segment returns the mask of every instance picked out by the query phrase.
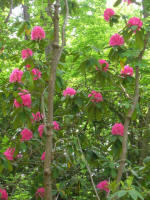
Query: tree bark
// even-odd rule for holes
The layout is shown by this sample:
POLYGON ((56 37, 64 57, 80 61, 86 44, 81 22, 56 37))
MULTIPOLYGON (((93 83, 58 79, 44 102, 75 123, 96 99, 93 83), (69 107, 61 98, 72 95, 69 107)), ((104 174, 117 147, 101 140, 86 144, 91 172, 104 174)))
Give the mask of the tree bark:
POLYGON ((8 23, 10 17, 12 13, 13 7, 13 0, 10 0, 10 9, 8 14, 6 18, 4 23, 8 23))
MULTIPOLYGON (((59 43, 59 14, 60 0, 56 0, 56 2, 54 6, 54 16, 52 16, 52 18, 54 26, 54 40, 52 44, 52 56, 51 63, 49 63, 50 67, 50 77, 48 85, 48 101, 49 99, 48 106, 48 110, 47 125, 46 144, 45 151, 44 172, 44 179, 45 195, 45 199, 48 200, 52 200, 52 177, 51 166, 52 162, 53 146, 53 116, 54 110, 53 112, 54 102, 54 95, 55 85, 56 73, 56 69, 58 65, 62 52, 64 45, 63 37, 62 38, 62 44, 60 48, 59 43)), ((65 29, 67 21, 68 15, 68 2, 69 1, 65 0, 66 8, 66 19, 65 17, 62 33, 62 35, 66 34, 65 33, 65 29)))

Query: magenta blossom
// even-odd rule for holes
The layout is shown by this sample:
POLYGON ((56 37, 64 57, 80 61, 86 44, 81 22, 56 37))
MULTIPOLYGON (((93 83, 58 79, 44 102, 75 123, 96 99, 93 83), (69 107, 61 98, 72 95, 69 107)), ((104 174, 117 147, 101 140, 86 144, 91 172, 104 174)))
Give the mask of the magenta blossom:
POLYGON ((118 135, 123 136, 124 132, 124 127, 122 123, 115 123, 113 126, 111 131, 112 135, 118 135))
POLYGON ((44 151, 41 157, 41 160, 45 160, 45 153, 44 151))
POLYGON ((30 140, 33 136, 32 131, 26 128, 25 129, 24 128, 20 134, 22 135, 21 142, 30 140))
POLYGON ((33 121, 34 121, 38 122, 42 120, 43 118, 43 114, 42 114, 38 111, 36 114, 32 113, 33 119, 31 119, 33 123, 33 121))
POLYGON ((8 160, 13 160, 13 156, 15 149, 16 148, 9 148, 3 153, 8 160))
POLYGON ((109 190, 109 182, 107 180, 103 180, 105 181, 102 181, 96 186, 98 189, 106 191, 108 194, 109 190))
POLYGON ((41 70, 40 72, 37 68, 33 68, 32 71, 33 76, 33 80, 37 80, 37 79, 41 78, 41 70))
POLYGON ((143 22, 139 19, 141 18, 135 17, 131 17, 133 18, 130 18, 127 24, 129 27, 136 26, 137 26, 136 31, 135 29, 134 32, 135 34, 137 29, 138 30, 140 30, 143 25, 143 22))
POLYGON ((56 130, 60 130, 59 124, 55 121, 53 121, 53 129, 56 130))
POLYGON ((91 91, 91 93, 87 96, 90 97, 92 102, 97 102, 95 103, 103 101, 103 99, 101 93, 95 91, 91 91))
POLYGON ((29 68, 32 66, 30 65, 29 64, 24 67, 29 68))
POLYGON ((70 87, 66 88, 67 89, 63 91, 63 96, 74 96, 76 94, 76 90, 75 90, 72 88, 68 88, 70 87))
POLYGON ((9 82, 13 83, 11 82, 16 82, 21 83, 21 79, 23 74, 23 71, 22 71, 17 68, 13 70, 10 76, 9 81, 9 82))
POLYGON ((3 200, 8 200, 8 195, 6 190, 5 189, 1 189, 0 187, 0 199, 3 200))
POLYGON ((44 130, 44 124, 41 124, 38 128, 39 136, 42 137, 44 130))
POLYGON ((33 54, 32 50, 28 48, 29 49, 26 49, 22 50, 21 55, 22 53, 22 57, 23 59, 27 59, 27 58, 32 56, 33 54))
MULTIPOLYGON (((100 61, 99 59, 99 63, 102 67, 102 70, 106 72, 107 71, 108 71, 109 64, 108 63, 106 60, 101 59, 100 61)), ((97 68, 96 66, 96 70, 99 70, 98 66, 97 68)))
POLYGON ((112 16, 116 14, 115 13, 113 9, 107 8, 104 12, 104 17, 105 21, 109 21, 112 16))
POLYGON ((46 190, 42 187, 40 188, 38 188, 36 192, 36 198, 40 197, 40 198, 44 199, 45 191, 46 190))
POLYGON ((38 26, 35 26, 31 32, 31 40, 40 40, 45 38, 45 32, 42 27, 38 26))
POLYGON ((31 102, 32 104, 31 99, 31 94, 28 94, 30 93, 26 90, 22 90, 22 92, 17 94, 21 97, 22 101, 22 103, 17 102, 16 98, 14 101, 14 105, 17 109, 18 108, 22 106, 25 106, 30 108, 31 106, 31 102))
POLYGON ((122 46, 124 43, 124 38, 120 35, 116 33, 115 35, 114 33, 113 37, 112 35, 109 42, 110 46, 122 46))
POLYGON ((124 66, 124 69, 121 70, 121 75, 126 76, 133 76, 133 68, 128 65, 124 66))

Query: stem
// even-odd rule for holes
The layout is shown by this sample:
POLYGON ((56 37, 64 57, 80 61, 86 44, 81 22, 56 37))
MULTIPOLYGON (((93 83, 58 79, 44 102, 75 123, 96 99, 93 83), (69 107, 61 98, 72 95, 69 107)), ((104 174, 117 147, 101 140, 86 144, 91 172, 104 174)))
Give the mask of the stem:
POLYGON ((78 135, 77 137, 78 143, 80 152, 81 152, 83 160, 85 163, 87 169, 89 173, 92 185, 97 198, 97 200, 100 200, 100 198, 97 192, 95 184, 92 177, 92 173, 87 161, 84 155, 81 145, 78 135))

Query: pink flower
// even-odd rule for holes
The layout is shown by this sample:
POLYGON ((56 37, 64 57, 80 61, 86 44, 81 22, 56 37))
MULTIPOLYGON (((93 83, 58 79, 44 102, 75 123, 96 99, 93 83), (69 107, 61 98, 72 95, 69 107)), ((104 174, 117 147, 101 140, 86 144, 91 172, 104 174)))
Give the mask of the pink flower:
POLYGON ((33 76, 33 80, 37 80, 37 79, 41 78, 41 73, 37 68, 33 68, 32 71, 33 76))
POLYGON ((42 114, 38 111, 36 114, 32 113, 33 119, 31 119, 33 123, 33 121, 34 121, 38 122, 42 120, 43 118, 43 114, 42 114))
POLYGON ((8 195, 6 190, 5 189, 1 189, 0 187, 0 199, 3 200, 8 200, 8 195))
POLYGON ((98 189, 106 191, 108 194, 109 190, 109 187, 108 189, 109 185, 109 184, 107 180, 103 180, 105 181, 102 181, 96 186, 98 189))
POLYGON ((45 160, 45 153, 44 151, 41 157, 41 160, 45 160))
POLYGON ((20 134, 22 135, 21 142, 30 140, 33 136, 32 131, 26 128, 25 129, 24 128, 20 134))
POLYGON ((41 124, 38 128, 39 136, 42 137, 44 130, 44 124, 41 124))
POLYGON ((22 92, 17 94, 21 97, 22 101, 21 105, 19 102, 17 102, 16 98, 14 101, 14 105, 17 109, 18 108, 22 106, 25 106, 30 108, 31 106, 31 102, 32 104, 31 99, 31 94, 29 94, 27 90, 22 90, 22 92))
POLYGON ((22 158, 23 155, 20 153, 15 157, 18 158, 22 158))
POLYGON ((132 3, 131 0, 125 0, 123 1, 128 3, 128 5, 132 3))
POLYGON ((39 197, 44 199, 45 191, 46 190, 42 187, 40 188, 38 188, 36 192, 36 198, 39 197))
POLYGON ((13 70, 10 76, 9 81, 9 82, 13 83, 11 82, 16 82, 21 83, 21 79, 23 74, 23 71, 20 70, 16 68, 16 69, 13 70))
POLYGON ((118 135, 123 136, 124 132, 124 125, 123 127, 122 123, 115 123, 113 126, 111 131, 113 135, 118 135))
POLYGON ((116 33, 115 35, 114 33, 113 37, 112 35, 109 42, 110 46, 120 46, 124 44, 124 38, 120 35, 116 33))
POLYGON ((31 56, 33 55, 33 54, 32 50, 28 48, 29 49, 26 49, 22 50, 21 55, 22 53, 22 58, 25 59, 26 59, 31 56))
POLYGON ((128 65, 126 65, 122 71, 121 69, 121 74, 124 76, 133 76, 133 68, 128 65))
POLYGON ((110 18, 114 15, 115 15, 115 14, 114 10, 113 10, 109 8, 107 8, 104 12, 104 17, 105 21, 109 21, 110 18))
POLYGON ((9 148, 3 153, 8 160, 13 160, 13 156, 15 149, 16 148, 9 148))
POLYGON ((53 129, 56 130, 60 130, 59 124, 55 121, 53 121, 53 127, 54 125, 53 129))
MULTIPOLYGON (((109 64, 108 63, 106 60, 101 59, 100 61, 99 59, 99 63, 102 67, 102 70, 106 72, 107 71, 108 71, 109 64)), ((96 66, 96 70, 99 70, 98 66, 97 68, 96 66)))
POLYGON ((94 91, 92 91, 88 96, 88 97, 92 97, 91 100, 93 102, 99 102, 103 101, 103 99, 101 93, 94 91))
POLYGON ((133 17, 131 18, 130 18, 127 24, 129 27, 136 26, 137 26, 136 31, 135 29, 134 32, 135 34, 137 29, 138 30, 140 30, 143 24, 144 23, 140 20, 141 19, 137 17, 133 17))
POLYGON ((70 87, 66 88, 67 89, 63 91, 63 96, 68 96, 66 95, 70 96, 74 96, 76 94, 76 90, 75 90, 72 88, 68 88, 70 87))
POLYGON ((35 26, 31 32, 31 40, 40 40, 45 38, 45 32, 42 27, 38 26, 35 26))

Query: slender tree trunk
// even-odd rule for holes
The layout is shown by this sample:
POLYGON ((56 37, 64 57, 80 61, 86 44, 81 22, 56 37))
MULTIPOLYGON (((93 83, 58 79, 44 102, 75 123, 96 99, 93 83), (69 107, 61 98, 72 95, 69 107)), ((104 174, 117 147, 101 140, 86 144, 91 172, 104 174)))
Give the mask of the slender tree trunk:
MULTIPOLYGON (((30 16, 28 12, 28 6, 26 4, 22 4, 23 12, 24 21, 28 22, 30 18, 30 16)), ((28 37, 25 33, 25 40, 28 40, 28 37)))

